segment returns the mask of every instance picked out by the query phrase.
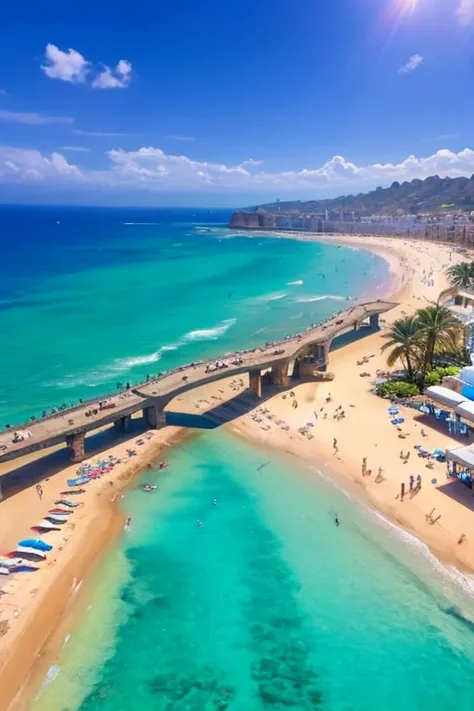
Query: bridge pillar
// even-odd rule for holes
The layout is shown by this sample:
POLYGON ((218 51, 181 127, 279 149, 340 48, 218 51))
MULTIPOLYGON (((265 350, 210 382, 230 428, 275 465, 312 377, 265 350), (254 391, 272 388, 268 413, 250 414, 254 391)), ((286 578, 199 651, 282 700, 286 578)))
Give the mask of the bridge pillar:
POLYGON ((284 363, 273 366, 271 370, 272 380, 273 384, 278 387, 282 387, 286 388, 289 386, 288 367, 288 363, 284 363))
POLYGON ((370 327, 373 328, 378 328, 379 326, 379 322, 380 314, 376 313, 378 314, 372 314, 370 317, 370 327))
POLYGON ((74 435, 68 435, 66 438, 66 442, 67 446, 70 451, 72 460, 74 463, 79 462, 83 460, 85 456, 85 433, 81 432, 74 435))
POLYGON ((154 405, 144 408, 143 413, 144 419, 147 426, 152 429, 159 429, 166 426, 166 416, 165 411, 154 405))
POLYGON ((124 433, 127 431, 129 423, 131 419, 131 415, 127 415, 114 422, 114 426, 117 432, 120 433, 124 433))
POLYGON ((262 396, 262 379, 260 370, 250 370, 249 373, 249 386, 256 396, 259 400, 262 396))

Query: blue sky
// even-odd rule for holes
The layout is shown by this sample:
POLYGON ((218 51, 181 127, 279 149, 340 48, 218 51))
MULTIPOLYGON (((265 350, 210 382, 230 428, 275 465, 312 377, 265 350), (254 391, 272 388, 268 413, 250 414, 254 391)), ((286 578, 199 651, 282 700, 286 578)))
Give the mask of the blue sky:
POLYGON ((457 176, 474 174, 471 86, 474 66, 474 0, 241 0, 237 3, 220 0, 148 0, 119 6, 86 0, 74 7, 50 0, 47 9, 41 3, 13 3, 2 19, 0 55, 0 202, 156 205, 227 205, 252 204, 275 198, 310 198, 365 191, 380 185, 434 174, 457 176))

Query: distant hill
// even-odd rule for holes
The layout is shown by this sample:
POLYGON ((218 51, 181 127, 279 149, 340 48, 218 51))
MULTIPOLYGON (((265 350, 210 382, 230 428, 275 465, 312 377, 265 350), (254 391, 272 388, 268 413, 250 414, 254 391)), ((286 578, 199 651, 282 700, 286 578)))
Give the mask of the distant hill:
POLYGON ((426 212, 437 212, 474 210, 474 174, 470 179, 462 177, 458 178, 441 178, 436 175, 423 180, 415 179, 410 182, 399 183, 395 181, 388 189, 379 187, 375 190, 365 194, 351 195, 345 195, 332 199, 303 201, 283 201, 258 206, 269 211, 277 211, 320 212, 326 210, 342 210, 357 211, 362 214, 388 214, 407 213, 416 214, 426 212))

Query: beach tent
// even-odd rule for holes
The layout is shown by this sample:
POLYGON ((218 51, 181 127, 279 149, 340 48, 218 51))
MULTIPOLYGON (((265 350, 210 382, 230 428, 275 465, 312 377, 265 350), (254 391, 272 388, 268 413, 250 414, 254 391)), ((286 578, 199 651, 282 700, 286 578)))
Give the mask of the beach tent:
POLYGON ((461 395, 450 389, 443 386, 431 386, 426 389, 426 393, 431 399, 440 404, 454 410, 468 399, 465 396, 461 395))
POLYGON ((474 447, 459 447, 455 449, 449 450, 446 451, 446 459, 461 465, 465 467, 474 469, 474 447))
POLYGON ((455 411, 458 416, 470 422, 474 422, 474 402, 470 400, 467 400, 462 403, 456 407, 455 411))

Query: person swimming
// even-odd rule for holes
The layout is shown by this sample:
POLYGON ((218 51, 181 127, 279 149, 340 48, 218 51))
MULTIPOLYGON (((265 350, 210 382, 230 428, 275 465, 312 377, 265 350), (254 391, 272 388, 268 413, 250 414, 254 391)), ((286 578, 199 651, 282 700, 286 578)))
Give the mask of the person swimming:
POLYGON ((335 514, 335 516, 334 521, 336 526, 339 526, 340 524, 338 514, 335 514))
POLYGON ((215 497, 215 499, 213 499, 213 505, 216 506, 218 505, 218 501, 215 497))
POLYGON ((197 522, 198 527, 202 528, 203 527, 203 523, 202 521, 198 519, 197 522))

